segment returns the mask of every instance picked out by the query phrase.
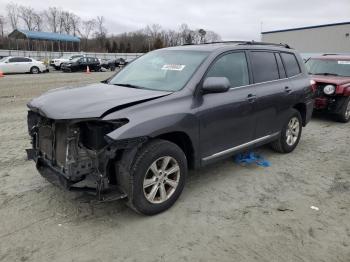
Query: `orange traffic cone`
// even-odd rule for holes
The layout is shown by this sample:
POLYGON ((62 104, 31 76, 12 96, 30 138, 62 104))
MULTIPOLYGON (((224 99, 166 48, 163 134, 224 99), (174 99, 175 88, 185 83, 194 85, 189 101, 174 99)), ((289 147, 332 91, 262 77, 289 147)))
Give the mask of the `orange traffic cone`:
POLYGON ((0 77, 4 77, 4 73, 0 70, 0 77))
POLYGON ((91 73, 89 67, 90 66, 87 66, 86 73, 86 74, 90 74, 91 73))

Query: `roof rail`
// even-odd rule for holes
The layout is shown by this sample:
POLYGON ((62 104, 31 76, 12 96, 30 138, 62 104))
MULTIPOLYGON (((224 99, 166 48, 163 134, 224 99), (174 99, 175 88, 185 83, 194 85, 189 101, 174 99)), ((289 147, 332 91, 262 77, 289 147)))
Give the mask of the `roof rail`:
POLYGON ((323 54, 321 55, 323 56, 327 56, 338 55, 340 54, 332 53, 325 53, 323 54))
POLYGON ((279 43, 258 42, 254 41, 218 41, 216 42, 212 42, 197 44, 183 44, 186 45, 199 45, 216 44, 221 44, 219 43, 225 44, 225 43, 229 44, 246 45, 264 45, 275 46, 284 47, 290 49, 292 48, 287 44, 281 43, 277 44, 279 43))

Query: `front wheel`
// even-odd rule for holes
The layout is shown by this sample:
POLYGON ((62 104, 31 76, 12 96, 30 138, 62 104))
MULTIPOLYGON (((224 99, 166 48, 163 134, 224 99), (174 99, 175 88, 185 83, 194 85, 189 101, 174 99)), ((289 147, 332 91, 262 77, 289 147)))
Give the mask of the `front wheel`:
POLYGON ((338 121, 344 123, 346 123, 350 121, 350 97, 345 97, 341 100, 338 101, 342 103, 339 114, 336 115, 338 121))
POLYGON ((31 67, 30 72, 32 74, 36 74, 40 73, 40 71, 38 67, 34 66, 35 67, 31 67))
POLYGON ((173 205, 180 195, 184 187, 187 174, 187 163, 185 154, 176 144, 163 140, 153 140, 141 148, 135 159, 131 172, 133 188, 132 196, 129 200, 129 204, 132 208, 141 213, 147 215, 153 215, 165 211, 173 205))
POLYGON ((292 109, 290 114, 286 122, 281 131, 279 139, 271 143, 271 145, 272 149, 278 152, 283 153, 289 153, 293 151, 295 149, 299 142, 301 136, 302 130, 302 120, 299 111, 292 109))

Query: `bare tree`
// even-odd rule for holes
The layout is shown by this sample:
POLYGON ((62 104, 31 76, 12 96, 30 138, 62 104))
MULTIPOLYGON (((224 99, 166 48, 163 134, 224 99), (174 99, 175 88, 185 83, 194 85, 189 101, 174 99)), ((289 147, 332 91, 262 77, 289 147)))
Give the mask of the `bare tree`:
POLYGON ((32 30, 31 31, 35 29, 34 24, 35 16, 35 12, 33 8, 25 6, 20 6, 19 9, 19 17, 21 18, 28 30, 32 30))
POLYGON ((19 20, 19 8, 17 4, 11 3, 6 6, 8 19, 9 19, 12 30, 14 30, 18 28, 19 20))
POLYGON ((34 30, 38 31, 42 31, 43 29, 44 21, 43 17, 44 17, 43 13, 35 13, 33 19, 34 26, 34 30))
POLYGON ((0 32, 2 39, 4 36, 4 27, 6 23, 5 18, 4 16, 0 15, 0 32))
POLYGON ((61 11, 59 8, 55 7, 51 7, 47 9, 49 10, 45 10, 44 13, 47 26, 50 31, 56 33, 58 32, 59 24, 59 22, 61 11))
POLYGON ((80 33, 81 37, 85 39, 85 49, 87 49, 88 40, 90 36, 96 25, 96 21, 93 19, 89 20, 87 20, 82 22, 82 25, 80 30, 79 31, 79 35, 80 33))
POLYGON ((71 17, 71 13, 69 12, 64 11, 62 12, 61 13, 60 20, 60 24, 62 29, 60 31, 62 32, 60 33, 65 32, 66 34, 70 34, 72 30, 71 17))
POLYGON ((82 22, 82 25, 80 30, 79 31, 80 34, 83 38, 88 39, 89 39, 90 36, 96 25, 96 21, 93 19, 89 20, 87 20, 82 22))
POLYGON ((79 17, 76 15, 72 13, 71 12, 70 21, 72 27, 73 35, 76 36, 78 34, 81 21, 80 17, 79 17))
POLYGON ((98 38, 105 37, 107 34, 107 30, 105 26, 104 27, 105 22, 105 18, 102 16, 97 16, 96 21, 96 28, 97 30, 96 35, 98 38))

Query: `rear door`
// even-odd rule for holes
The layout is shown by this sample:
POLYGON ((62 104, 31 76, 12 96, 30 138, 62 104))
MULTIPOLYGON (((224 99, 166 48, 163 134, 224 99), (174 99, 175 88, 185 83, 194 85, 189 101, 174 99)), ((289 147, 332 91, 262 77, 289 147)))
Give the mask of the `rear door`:
POLYGON ((30 70, 33 65, 32 59, 23 57, 18 57, 18 68, 17 66, 19 74, 20 73, 23 73, 30 72, 30 70))
POLYGON ((254 107, 254 87, 249 85, 250 83, 249 73, 246 55, 244 51, 225 53, 213 63, 205 77, 225 77, 229 79, 232 88, 227 92, 223 93, 218 93, 204 94, 202 97, 201 107, 199 108, 198 117, 200 121, 200 134, 201 154, 203 161, 208 161, 224 154, 231 152, 234 148, 252 140, 254 133, 255 126, 254 107))
POLYGON ((256 139, 270 135, 279 132, 285 120, 285 116, 291 105, 290 104, 289 97, 292 92, 292 87, 289 80, 286 75, 279 53, 277 52, 266 50, 253 50, 249 52, 249 58, 252 70, 254 84, 256 88, 257 99, 255 105, 255 110, 257 119, 257 123, 254 138, 256 139))

